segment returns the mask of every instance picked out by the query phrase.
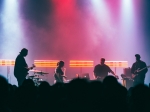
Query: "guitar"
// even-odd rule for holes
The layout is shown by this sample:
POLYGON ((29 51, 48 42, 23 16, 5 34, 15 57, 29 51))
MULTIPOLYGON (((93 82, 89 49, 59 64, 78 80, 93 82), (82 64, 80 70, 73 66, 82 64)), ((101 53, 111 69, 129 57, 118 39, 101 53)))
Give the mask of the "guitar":
POLYGON ((68 78, 64 75, 60 75, 59 73, 55 73, 54 76, 56 81, 57 80, 59 82, 64 82, 64 78, 68 78))
POLYGON ((65 82, 65 81, 67 77, 65 74, 66 69, 64 67, 63 73, 64 71, 64 75, 60 75, 59 73, 56 73, 56 70, 54 76, 56 81, 61 82, 65 82))
POLYGON ((147 66, 141 69, 139 68, 136 70, 135 71, 133 75, 132 73, 132 77, 131 75, 132 79, 135 79, 136 75, 137 77, 139 73, 140 72, 148 68, 150 68, 150 64, 149 66, 147 66))
POLYGON ((67 78, 66 73, 66 68, 63 68, 64 75, 62 76, 63 78, 63 82, 65 82, 67 78))
POLYGON ((32 67, 25 67, 27 70, 27 76, 29 74, 28 71, 31 70, 36 67, 33 63, 32 67))

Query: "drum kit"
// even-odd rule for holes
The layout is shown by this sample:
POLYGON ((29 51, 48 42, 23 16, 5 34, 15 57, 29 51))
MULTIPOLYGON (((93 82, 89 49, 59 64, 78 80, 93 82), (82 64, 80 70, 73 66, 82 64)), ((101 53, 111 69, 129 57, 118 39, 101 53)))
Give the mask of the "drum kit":
POLYGON ((34 81, 35 85, 35 86, 39 86, 41 83, 42 82, 44 81, 42 77, 40 76, 45 76, 46 74, 50 74, 48 73, 37 70, 31 70, 29 71, 34 73, 32 75, 28 75, 27 78, 28 79, 32 79, 34 81))

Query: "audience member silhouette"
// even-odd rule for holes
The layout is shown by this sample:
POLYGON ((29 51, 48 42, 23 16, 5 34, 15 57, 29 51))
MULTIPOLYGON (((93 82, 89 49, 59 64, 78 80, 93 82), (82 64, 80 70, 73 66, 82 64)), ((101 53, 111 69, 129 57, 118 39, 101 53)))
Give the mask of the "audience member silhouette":
POLYGON ((8 102, 9 98, 8 100, 9 96, 9 86, 7 81, 4 77, 0 76, 0 112, 11 112, 9 108, 8 107, 8 102))
POLYGON ((20 87, 16 87, 15 85, 8 84, 7 80, 4 77, 0 76, 0 112, 48 112, 52 111, 57 112, 63 111, 68 112, 73 111, 100 112, 150 112, 149 106, 150 102, 150 90, 147 86, 143 85, 139 85, 131 88, 127 91, 127 89, 120 84, 118 82, 113 76, 107 76, 103 81, 103 83, 99 81, 90 81, 86 79, 79 79, 81 78, 74 79, 68 83, 64 84, 65 83, 57 83, 51 86, 48 82, 42 82, 40 86, 35 86, 34 82, 30 79, 25 80, 20 87))
POLYGON ((150 112, 150 106, 149 108, 150 104, 150 89, 146 86, 142 84, 138 85, 131 90, 131 94, 130 98, 129 107, 130 112, 150 112))

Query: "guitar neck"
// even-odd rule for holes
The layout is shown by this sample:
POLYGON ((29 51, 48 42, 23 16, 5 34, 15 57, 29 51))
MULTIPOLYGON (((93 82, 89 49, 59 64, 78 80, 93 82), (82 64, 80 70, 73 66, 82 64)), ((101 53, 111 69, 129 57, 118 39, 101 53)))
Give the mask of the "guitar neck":
POLYGON ((150 68, 148 66, 144 68, 143 68, 137 72, 140 72, 147 68, 150 68))
POLYGON ((29 67, 29 70, 33 69, 35 67, 29 67))

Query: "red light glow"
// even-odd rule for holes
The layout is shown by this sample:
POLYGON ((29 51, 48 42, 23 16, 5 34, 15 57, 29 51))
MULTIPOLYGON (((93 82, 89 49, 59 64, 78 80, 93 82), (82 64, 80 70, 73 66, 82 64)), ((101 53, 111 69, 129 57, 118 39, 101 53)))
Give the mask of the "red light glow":
POLYGON ((57 60, 34 60, 34 63, 36 67, 57 67, 57 63, 60 61, 57 60))
POLYGON ((89 61, 81 60, 71 60, 70 63, 70 67, 93 67, 93 61, 89 61))
POLYGON ((124 67, 122 68, 127 67, 128 67, 128 61, 104 61, 106 62, 104 63, 110 67, 124 67))

